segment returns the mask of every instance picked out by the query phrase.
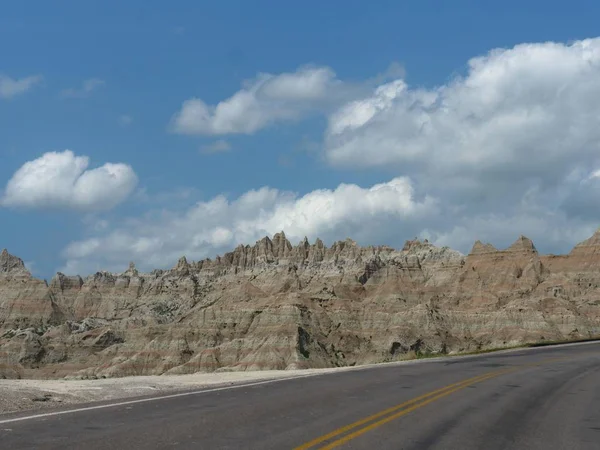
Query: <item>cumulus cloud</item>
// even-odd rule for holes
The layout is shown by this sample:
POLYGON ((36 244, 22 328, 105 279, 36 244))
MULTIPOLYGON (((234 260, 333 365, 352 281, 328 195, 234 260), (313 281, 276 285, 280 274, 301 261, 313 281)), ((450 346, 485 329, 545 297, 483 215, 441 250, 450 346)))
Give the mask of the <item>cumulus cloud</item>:
POLYGON ((67 272, 86 272, 101 267, 117 271, 125 268, 128 261, 135 260, 146 269, 172 265, 182 255, 195 259, 212 256, 218 251, 227 251, 239 244, 249 244, 262 237, 283 230, 295 244, 305 236, 313 239, 320 237, 330 241, 337 238, 351 236, 356 239, 373 240, 382 239, 381 232, 404 227, 410 228, 422 218, 435 212, 437 205, 433 198, 416 199, 409 178, 396 178, 388 182, 365 188, 352 184, 341 184, 334 190, 325 189, 313 191, 303 196, 267 187, 249 191, 234 200, 229 200, 224 196, 218 196, 208 201, 200 202, 183 212, 159 211, 140 218, 130 218, 120 226, 105 233, 100 233, 81 241, 71 243, 64 252, 67 262, 63 270, 67 272))
POLYGON ((341 166, 402 167, 429 171, 434 177, 476 174, 480 177, 503 177, 517 173, 522 177, 561 178, 565 169, 577 164, 596 160, 600 144, 600 39, 590 39, 567 44, 557 43, 523 44, 510 49, 497 49, 468 61, 468 74, 432 89, 412 88, 401 78, 378 87, 370 97, 348 103, 331 115, 326 136, 326 156, 332 164, 341 166))
POLYGON ((85 98, 91 95, 95 91, 106 84, 104 80, 96 78, 92 78, 84 81, 80 87, 76 88, 68 88, 61 91, 61 96, 65 98, 85 98))
POLYGON ((600 223, 600 37, 565 44, 552 42, 523 44, 507 49, 496 49, 468 61, 465 74, 435 88, 414 87, 408 84, 399 65, 365 83, 378 82, 368 95, 345 91, 347 85, 337 80, 330 69, 313 79, 300 70, 292 74, 260 76, 228 99, 212 107, 194 99, 175 116, 174 126, 178 132, 203 134, 252 133, 275 122, 294 120, 313 110, 323 112, 336 105, 329 113, 323 142, 315 147, 336 168, 385 170, 393 180, 368 188, 343 184, 333 190, 318 190, 302 196, 269 188, 255 189, 234 200, 219 196, 181 212, 161 211, 127 221, 72 244, 64 252, 70 272, 99 268, 122 270, 132 258, 152 268, 171 265, 182 253, 196 260, 283 230, 293 239, 322 237, 328 242, 350 236, 365 244, 388 244, 399 247, 405 239, 418 236, 468 252, 475 239, 486 240, 501 248, 509 245, 521 232, 534 240, 540 252, 567 252, 575 243, 589 237, 600 223), (332 101, 331 93, 344 92, 332 101))
POLYGON ((227 99, 220 102, 216 105, 209 105, 199 98, 193 98, 184 102, 179 112, 174 116, 171 126, 173 131, 183 134, 215 135, 236 134, 251 134, 275 122, 295 120, 332 99, 340 97, 350 87, 337 79, 334 72, 329 67, 303 67, 292 73, 282 73, 277 75, 261 73, 253 80, 246 82, 243 88, 227 99))
POLYGON ((43 81, 43 77, 40 75, 30 76, 19 79, 14 79, 0 73, 0 98, 8 99, 24 93, 43 81))
POLYGON ((575 244, 590 236, 598 225, 588 218, 574 217, 555 207, 565 199, 557 195, 553 204, 544 203, 537 192, 527 193, 517 205, 494 212, 475 211, 428 196, 420 196, 408 178, 401 177, 366 188, 351 184, 341 184, 335 189, 315 190, 303 196, 267 187, 249 191, 232 201, 221 195, 183 210, 157 210, 140 217, 132 217, 110 225, 105 221, 100 228, 95 222, 88 228, 89 238, 70 243, 62 253, 66 261, 61 272, 87 274, 98 270, 123 271, 132 259, 144 270, 171 267, 181 255, 196 260, 229 251, 239 244, 251 244, 262 237, 283 230, 294 245, 307 235, 312 242, 319 236, 329 245, 336 240, 351 237, 363 245, 385 244, 401 248, 405 240, 415 237, 426 238, 440 246, 449 246, 467 254, 476 239, 492 243, 499 248, 506 248, 522 233, 532 238, 541 252, 567 253, 575 244))
POLYGON ((568 253, 576 243, 580 242, 590 237, 598 227, 596 223, 573 217, 566 213, 548 208, 543 205, 538 205, 531 207, 521 207, 508 211, 498 211, 497 213, 453 214, 447 210, 444 217, 433 218, 428 222, 423 223, 419 235, 440 246, 448 246, 458 249, 464 253, 468 253, 476 240, 491 243, 499 249, 505 249, 516 240, 519 235, 524 235, 532 239, 540 252, 560 254, 568 253))
POLYGON ((428 193, 472 220, 494 214, 515 218, 513 229, 518 229, 518 218, 525 216, 514 211, 524 206, 541 208, 547 223, 565 224, 576 216, 591 221, 599 221, 599 180, 591 174, 600 164, 600 37, 565 44, 552 42, 523 44, 507 49, 496 49, 468 61, 466 73, 443 85, 428 89, 411 86, 401 78, 381 84, 368 96, 348 102, 330 115, 324 141, 324 156, 333 166, 351 168, 385 168, 413 177, 417 193, 428 193))
POLYGON ((1 206, 46 209, 71 209, 83 211, 98 211, 110 209, 123 201, 131 194, 137 183, 137 176, 129 165, 118 163, 107 163, 98 168, 88 169, 90 159, 85 156, 76 156, 70 149, 62 152, 49 152, 34 160, 27 162, 17 170, 7 184, 0 202, 1 206))

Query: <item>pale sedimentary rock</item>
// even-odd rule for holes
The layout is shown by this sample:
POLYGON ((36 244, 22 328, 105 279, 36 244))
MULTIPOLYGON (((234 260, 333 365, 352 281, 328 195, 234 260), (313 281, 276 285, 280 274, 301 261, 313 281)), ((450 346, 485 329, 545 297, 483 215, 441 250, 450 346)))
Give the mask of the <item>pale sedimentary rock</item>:
POLYGON ((100 272, 85 278, 57 274, 48 284, 29 275, 21 260, 4 251, 0 256, 0 377, 119 376, 225 370, 283 369, 349 365, 394 360, 413 352, 448 353, 514 345, 530 341, 584 338, 600 335, 600 233, 576 246, 568 256, 539 255, 532 241, 522 236, 506 250, 500 250, 477 241, 467 257, 449 248, 438 248, 426 241, 407 241, 402 251, 386 247, 361 247, 351 240, 340 241, 327 248, 319 239, 312 245, 306 239, 294 247, 282 232, 218 257, 191 263, 182 257, 173 269, 140 274, 133 264, 122 274, 100 272))

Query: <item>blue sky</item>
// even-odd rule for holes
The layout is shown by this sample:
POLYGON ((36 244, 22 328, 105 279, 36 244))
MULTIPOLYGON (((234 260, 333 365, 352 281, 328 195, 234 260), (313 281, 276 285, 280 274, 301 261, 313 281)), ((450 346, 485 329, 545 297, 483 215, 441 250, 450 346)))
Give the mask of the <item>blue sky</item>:
MULTIPOLYGON (((328 243, 351 235, 362 244, 398 244, 417 235, 466 252, 477 237, 504 247, 521 233, 529 234, 544 252, 565 251, 597 227, 595 179, 597 144, 593 123, 577 127, 600 111, 596 101, 597 49, 591 58, 591 65, 553 75, 573 54, 572 68, 590 52, 575 45, 587 38, 596 49, 600 6, 591 1, 558 2, 394 1, 365 2, 183 1, 168 5, 157 1, 25 1, 3 4, 0 25, 0 189, 4 189, 0 214, 1 246, 26 260, 38 276, 49 277, 57 270, 86 273, 101 269, 124 270, 130 258, 143 268, 170 267, 181 253, 193 259, 210 256, 283 228, 292 239, 324 237, 328 243), (81 173, 66 166, 77 158, 88 157, 87 170, 118 163, 120 182, 111 187, 100 176, 80 192, 66 181, 54 190, 48 167, 64 167, 59 175, 75 181, 81 173), (332 132, 349 105, 363 118, 365 105, 377 97, 376 88, 400 80, 409 88, 404 98, 400 86, 371 122, 332 132), (508 69, 497 78, 474 77, 467 63, 496 49, 504 54, 508 69), (419 116, 431 121, 433 132, 415 141, 408 97, 420 105, 419 116), (244 89, 253 106, 215 115, 215 106, 244 89), (509 130, 489 131, 508 117, 522 117, 523 110, 552 112, 552 117, 512 124, 509 130), (452 121, 446 123, 436 105, 423 106, 430 95, 438 95, 452 121), (184 109, 184 102, 196 99, 206 107, 207 118, 184 109), (499 91, 511 101, 483 104, 486 93, 499 91), (458 135, 483 145, 462 157, 459 152, 467 146, 458 135), (538 66, 526 65, 532 57, 518 45, 526 45, 541 58, 538 66), (541 52, 548 41, 563 47, 544 57, 541 52), (452 139, 461 141, 441 155, 435 152, 452 139), (258 191, 250 202, 243 194, 267 186, 271 191, 258 191), (38 160, 35 171, 19 171, 26 163, 38 160), (475 89, 477 105, 459 84, 475 89), (544 140, 555 130, 557 146, 544 140), (335 214, 314 219, 333 206, 335 214), (187 128, 175 126, 185 113, 187 128), (61 159, 43 158, 50 152, 65 156, 61 159), (258 117, 265 119, 253 128, 247 125, 258 117), (452 135, 438 142, 451 124, 452 135), (559 95, 566 86, 569 102, 559 95), (300 84, 314 75, 313 85, 300 84), (569 107, 569 119, 559 114, 569 107), (481 124, 468 118, 481 115, 481 124), (559 134, 556 123, 566 126, 559 134)), ((480 73, 500 67, 486 59, 480 73)))

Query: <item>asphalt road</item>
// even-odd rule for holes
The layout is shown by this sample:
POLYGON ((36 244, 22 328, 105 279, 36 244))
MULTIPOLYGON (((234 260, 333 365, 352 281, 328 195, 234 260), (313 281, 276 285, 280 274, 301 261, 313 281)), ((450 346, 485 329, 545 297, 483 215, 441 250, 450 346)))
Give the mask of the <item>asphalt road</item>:
POLYGON ((311 449, 315 448, 396 449, 541 449, 600 449, 600 342, 587 344, 540 348, 462 358, 420 361, 413 364, 387 365, 330 374, 204 392, 98 408, 93 405, 88 409, 58 414, 44 412, 42 417, 0 415, 0 449, 161 449, 165 448, 206 449, 311 449))

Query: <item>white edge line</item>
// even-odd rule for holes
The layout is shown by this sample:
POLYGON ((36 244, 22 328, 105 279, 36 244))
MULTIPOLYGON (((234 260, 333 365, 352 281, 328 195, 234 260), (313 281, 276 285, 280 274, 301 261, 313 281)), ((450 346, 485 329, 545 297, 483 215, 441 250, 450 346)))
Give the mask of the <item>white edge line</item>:
POLYGON ((235 389, 273 383, 286 380, 310 377, 316 375, 322 375, 313 373, 304 375, 276 378, 278 379, 271 379, 229 386, 192 391, 147 398, 130 400, 114 403, 79 408, 67 410, 44 413, 8 419, 0 420, 0 425, 22 421, 68 414, 93 410, 130 405, 154 401, 202 394, 226 390, 235 389))
MULTIPOLYGON (((167 399, 197 395, 221 391, 274 383, 287 380, 300 379, 310 377, 335 373, 333 370, 321 373, 315 373, 264 380, 235 385, 184 392, 140 399, 136 399, 114 403, 72 409, 68 410, 51 412, 0 420, 0 425, 17 422, 48 417, 70 414, 80 412, 123 406, 167 399)), ((546 349, 569 346, 583 345, 597 343, 599 341, 589 341, 545 346, 539 347, 508 349, 495 352, 472 355, 461 355, 432 358, 424 360, 398 361, 390 363, 363 365, 345 368, 349 371, 365 369, 377 367, 387 367, 409 363, 418 363, 433 362, 448 359, 477 357, 490 356, 496 354, 515 352, 521 350, 546 349)))

